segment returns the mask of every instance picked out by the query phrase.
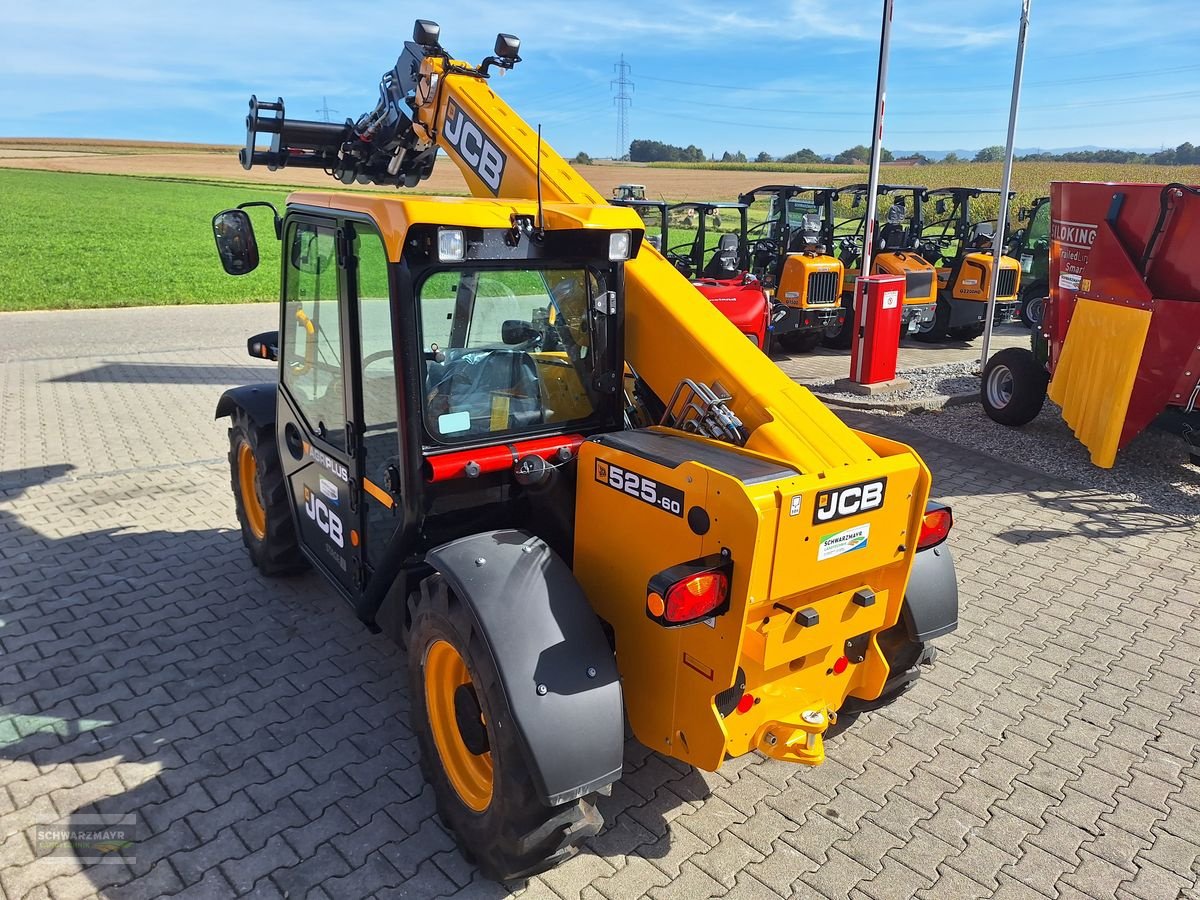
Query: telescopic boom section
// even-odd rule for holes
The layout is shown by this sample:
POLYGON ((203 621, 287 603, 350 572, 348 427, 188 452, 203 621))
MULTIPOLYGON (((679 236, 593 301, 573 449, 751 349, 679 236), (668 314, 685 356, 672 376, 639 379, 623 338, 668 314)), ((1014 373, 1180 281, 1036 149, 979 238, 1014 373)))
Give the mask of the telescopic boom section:
MULTIPOLYGON (((746 447, 790 462, 808 473, 865 461, 873 456, 866 444, 803 388, 791 381, 717 310, 696 293, 694 286, 659 253, 644 242, 637 258, 626 264, 626 359, 661 399, 670 398, 683 377, 721 388, 732 397, 730 406, 750 432, 746 447)), ((473 195, 483 197, 537 197, 538 135, 477 74, 461 72, 464 66, 428 51, 420 64, 414 131, 437 143, 460 168, 473 195)), ((545 143, 540 149, 541 190, 545 201, 602 205, 608 201, 545 143)))
MULTIPOLYGON (((278 135, 270 153, 255 152, 251 120, 247 151, 252 161, 277 166, 298 164, 326 168, 343 181, 413 186, 430 174, 439 147, 458 165, 473 196, 537 199, 539 169, 543 201, 603 206, 609 202, 548 146, 539 143, 538 134, 491 87, 488 68, 509 69, 519 60, 517 39, 500 34, 495 54, 478 67, 451 58, 438 43, 439 28, 432 22, 418 21, 413 41, 407 43, 395 69, 383 77, 379 106, 356 122, 346 124, 337 165, 330 166, 328 150, 288 147, 287 135, 292 125, 269 120, 257 129, 278 135)), ((685 377, 729 394, 729 404, 749 433, 745 447, 788 462, 805 473, 823 472, 877 458, 864 440, 782 372, 703 297, 661 254, 644 242, 637 257, 625 264, 626 359, 660 399, 669 399, 685 377)))

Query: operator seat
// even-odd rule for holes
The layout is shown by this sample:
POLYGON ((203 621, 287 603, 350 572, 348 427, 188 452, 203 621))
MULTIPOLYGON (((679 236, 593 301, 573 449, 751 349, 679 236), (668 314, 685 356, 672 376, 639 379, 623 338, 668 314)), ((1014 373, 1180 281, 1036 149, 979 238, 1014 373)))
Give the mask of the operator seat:
POLYGON ((445 364, 432 363, 427 366, 429 409, 435 419, 438 415, 465 411, 470 413, 470 433, 487 433, 493 430, 520 430, 542 424, 544 417, 537 367, 529 353, 523 350, 503 348, 491 349, 448 350, 445 364), (498 410, 504 410, 497 398, 503 398, 508 410, 501 428, 492 429, 498 410))
POLYGON ((728 279, 735 278, 739 272, 739 240, 737 234, 727 233, 720 236, 717 248, 712 257, 702 272, 702 277, 716 279, 728 279))

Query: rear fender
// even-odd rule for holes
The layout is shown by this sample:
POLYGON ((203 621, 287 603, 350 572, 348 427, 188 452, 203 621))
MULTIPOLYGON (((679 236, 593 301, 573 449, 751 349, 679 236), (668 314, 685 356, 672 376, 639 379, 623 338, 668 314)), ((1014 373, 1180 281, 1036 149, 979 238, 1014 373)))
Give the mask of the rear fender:
POLYGON ((958 623, 958 593, 953 558, 947 542, 916 553, 902 608, 902 618, 911 640, 917 643, 925 642, 954 630, 958 623))
POLYGON ((502 530, 473 535, 433 548, 425 558, 470 610, 495 663, 510 716, 517 731, 542 801, 553 807, 615 782, 622 772, 624 734, 622 693, 614 655, 598 619, 569 567, 540 539, 520 530, 502 530))
POLYGON ((244 408, 252 421, 259 425, 272 425, 276 417, 276 386, 273 382, 229 388, 221 396, 217 405, 214 418, 218 419, 232 415, 236 407, 244 408))

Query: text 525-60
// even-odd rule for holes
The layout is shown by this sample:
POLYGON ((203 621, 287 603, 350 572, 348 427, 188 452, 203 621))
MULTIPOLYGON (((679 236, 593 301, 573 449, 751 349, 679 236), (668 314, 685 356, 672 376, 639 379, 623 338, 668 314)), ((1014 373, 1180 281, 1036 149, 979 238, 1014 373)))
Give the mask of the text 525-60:
POLYGON ((684 498, 682 491, 603 460, 596 460, 596 480, 612 488, 681 518, 684 498))

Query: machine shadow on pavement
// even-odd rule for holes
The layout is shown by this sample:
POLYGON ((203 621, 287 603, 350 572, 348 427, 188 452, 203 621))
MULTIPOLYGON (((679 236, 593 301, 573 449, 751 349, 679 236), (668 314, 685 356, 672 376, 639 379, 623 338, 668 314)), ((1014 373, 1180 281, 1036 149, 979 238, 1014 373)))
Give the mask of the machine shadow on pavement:
MULTIPOLYGON (((244 382, 247 377, 248 366, 238 364, 195 364, 116 362, 104 362, 82 371, 47 379, 50 383, 176 384, 225 386, 244 382)), ((273 370, 263 370, 262 380, 269 380, 276 375, 273 370)))
MULTIPOLYGON (((6 815, 0 842, 31 840, 34 825, 60 823, 93 828, 94 816, 135 816, 135 841, 103 851, 104 862, 88 862, 98 851, 77 848, 74 857, 32 858, 6 872, 5 886, 87 879, 91 890, 112 898, 164 896, 194 885, 213 896, 259 888, 301 897, 320 882, 353 891, 426 884, 455 871, 460 887, 480 878, 435 817, 433 798, 419 771, 417 743, 408 727, 409 704, 404 654, 387 637, 370 635, 316 574, 264 581, 247 561, 234 528, 133 532, 122 525, 65 536, 45 535, 23 523, 18 500, 31 489, 79 491, 80 484, 43 485, 71 467, 48 473, 0 472, 0 482, 20 485, 0 491, 0 536, 3 612, 0 621, 0 767, 19 808, 6 815)), ((673 836, 665 816, 685 801, 703 802, 709 790, 700 774, 628 740, 625 778, 602 803, 607 827, 584 847, 584 854, 629 853, 655 859, 668 854, 673 836)))

